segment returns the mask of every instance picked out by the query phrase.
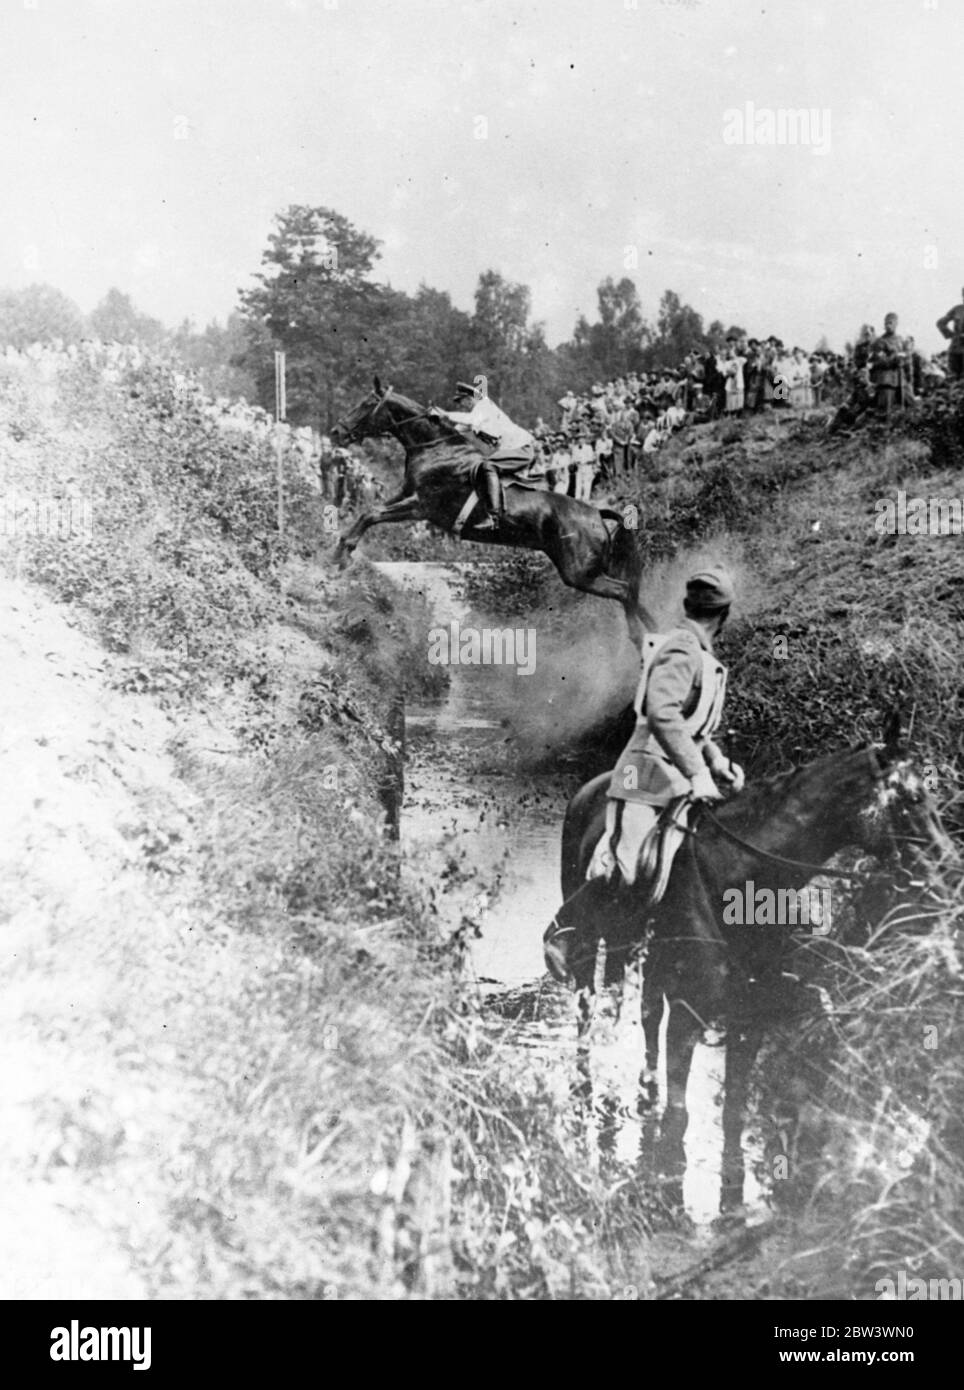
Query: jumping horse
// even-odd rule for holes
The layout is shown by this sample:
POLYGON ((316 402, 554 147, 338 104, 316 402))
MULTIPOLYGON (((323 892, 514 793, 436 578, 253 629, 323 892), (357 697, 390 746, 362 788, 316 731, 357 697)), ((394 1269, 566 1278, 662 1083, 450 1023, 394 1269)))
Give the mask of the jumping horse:
POLYGON ((579 993, 579 1028, 584 1062, 599 941, 605 942, 608 980, 621 976, 620 968, 648 936, 643 967, 642 1020, 647 1058, 639 1082, 639 1112, 650 1134, 672 1204, 681 1205, 685 1169, 686 1089, 694 1048, 706 1029, 722 1030, 725 1048, 721 1211, 731 1213, 742 1205, 745 1172, 741 1139, 751 1071, 766 1024, 790 1012, 792 979, 784 973, 789 953, 802 938, 792 925, 737 925, 724 907, 751 882, 756 890, 799 890, 818 874, 854 877, 823 866, 843 847, 859 848, 873 856, 895 855, 905 869, 927 851, 949 859, 955 852, 926 789, 892 733, 886 742, 826 756, 793 771, 764 779, 715 809, 696 812, 696 827, 680 846, 663 901, 648 911, 643 886, 611 888, 605 880, 585 880, 586 868, 605 827, 607 773, 584 785, 568 804, 562 835, 562 891, 579 926, 577 957, 570 959, 579 993), (666 1048, 667 1094, 663 1114, 657 1117, 659 1033, 665 1003, 669 1007, 666 1048), (613 893, 630 895, 612 912, 613 893))
POLYGON ((475 530, 470 505, 481 455, 479 448, 450 424, 389 387, 383 390, 376 376, 373 390, 334 427, 333 438, 344 444, 389 433, 405 448, 404 481, 401 490, 376 510, 362 514, 338 543, 338 561, 345 565, 363 535, 374 525, 424 520, 464 539, 543 552, 552 561, 564 583, 574 589, 619 602, 624 608, 632 640, 640 647, 643 630, 654 625, 638 596, 642 563, 635 530, 615 511, 599 508, 526 483, 509 482, 504 489, 504 507, 496 530, 475 530))

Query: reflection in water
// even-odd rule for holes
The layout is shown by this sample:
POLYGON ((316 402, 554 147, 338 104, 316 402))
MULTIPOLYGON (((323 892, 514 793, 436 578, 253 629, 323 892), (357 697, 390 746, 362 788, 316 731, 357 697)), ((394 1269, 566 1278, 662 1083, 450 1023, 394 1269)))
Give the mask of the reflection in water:
MULTIPOLYGON (((410 708, 406 721, 408 756, 401 834, 403 847, 446 873, 454 915, 474 923, 479 934, 471 943, 471 969, 497 1014, 512 1019, 512 1036, 534 1065, 544 1066, 548 1087, 566 1107, 576 1064, 576 1019, 571 997, 544 974, 541 937, 559 902, 559 843, 564 806, 576 786, 562 775, 526 773, 518 768, 510 739, 493 705, 490 667, 455 666, 446 698, 438 706, 410 708)), ((610 1161, 635 1165, 642 1131, 636 1111, 638 1078, 644 1055, 638 972, 630 972, 619 1001, 609 992, 598 1002, 590 1034, 590 1065, 597 1123, 610 1161)), ((686 1094, 690 1120, 683 1198, 689 1217, 702 1225, 718 1215, 722 1142, 723 1048, 697 1045, 686 1094)), ((464 617, 467 608, 459 599, 457 566, 394 561, 378 567, 397 582, 424 593, 440 624, 464 617)), ((754 1177, 751 1152, 745 1188, 747 1208, 761 1207, 764 1197, 754 1177)), ((665 1094, 665 1074, 660 1075, 661 1101, 665 1094)))

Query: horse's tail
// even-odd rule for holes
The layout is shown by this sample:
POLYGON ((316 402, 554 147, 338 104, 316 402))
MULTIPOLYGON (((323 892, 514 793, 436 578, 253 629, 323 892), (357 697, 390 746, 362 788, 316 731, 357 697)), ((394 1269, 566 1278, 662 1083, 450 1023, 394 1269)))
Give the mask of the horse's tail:
POLYGON ((585 881, 585 874, 588 866, 586 836, 594 815, 599 813, 600 803, 603 788, 609 784, 610 772, 598 776, 578 790, 568 803, 563 821, 561 852, 561 884, 564 901, 572 896, 585 881))

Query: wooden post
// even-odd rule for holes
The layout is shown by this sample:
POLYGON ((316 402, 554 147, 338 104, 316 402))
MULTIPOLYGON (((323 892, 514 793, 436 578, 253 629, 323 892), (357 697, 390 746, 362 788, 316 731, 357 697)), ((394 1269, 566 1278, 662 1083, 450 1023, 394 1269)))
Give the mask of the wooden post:
POLYGON ((286 418, 286 390, 285 369, 286 357, 284 352, 275 351, 275 380, 276 398, 275 403, 277 478, 277 510, 279 535, 284 536, 284 491, 283 468, 284 439, 281 427, 286 418))

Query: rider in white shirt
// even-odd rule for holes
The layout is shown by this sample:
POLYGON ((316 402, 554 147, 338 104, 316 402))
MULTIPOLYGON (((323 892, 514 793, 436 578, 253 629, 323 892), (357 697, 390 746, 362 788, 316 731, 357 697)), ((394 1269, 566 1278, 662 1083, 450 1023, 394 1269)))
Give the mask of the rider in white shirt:
POLYGON ((484 390, 461 382, 456 387, 456 403, 474 401, 470 410, 449 412, 436 408, 436 413, 464 432, 471 432, 496 445, 480 466, 479 495, 486 505, 488 514, 483 521, 474 524, 473 530, 497 529, 501 505, 501 488, 498 464, 504 465, 502 471, 517 472, 533 463, 535 443, 532 433, 515 424, 491 399, 484 390))

